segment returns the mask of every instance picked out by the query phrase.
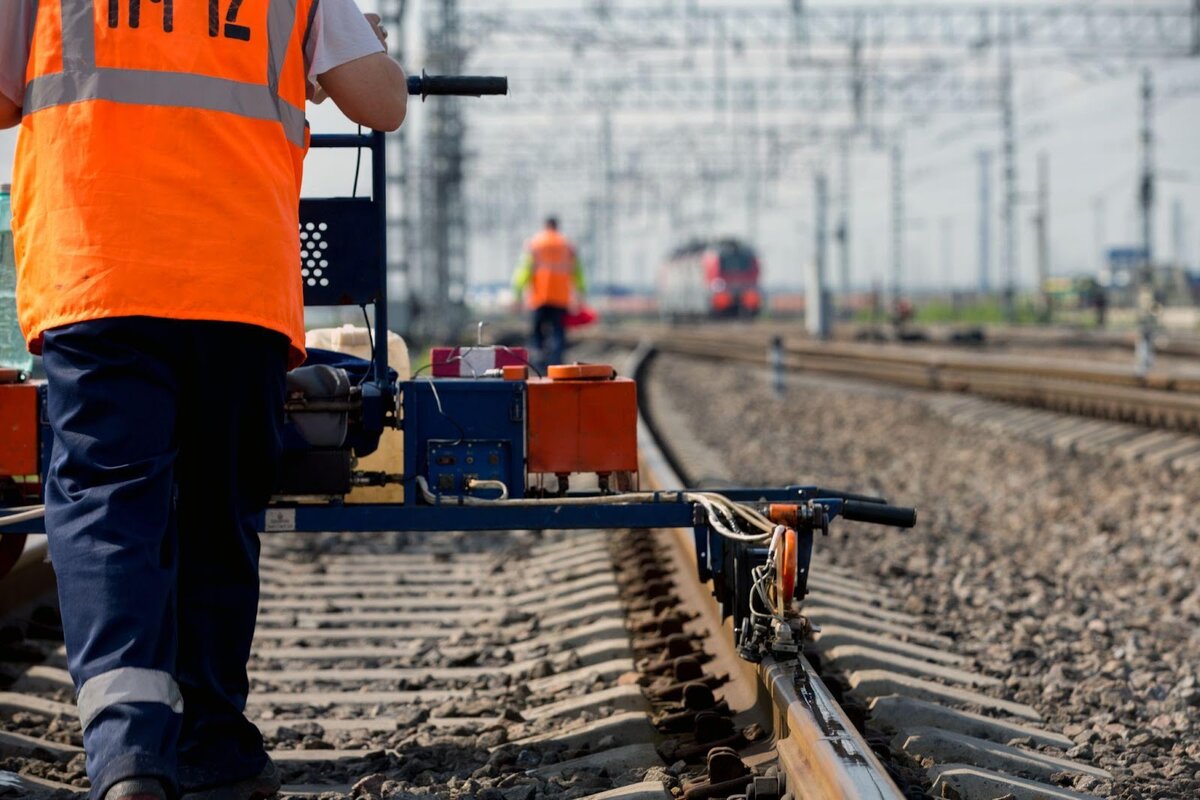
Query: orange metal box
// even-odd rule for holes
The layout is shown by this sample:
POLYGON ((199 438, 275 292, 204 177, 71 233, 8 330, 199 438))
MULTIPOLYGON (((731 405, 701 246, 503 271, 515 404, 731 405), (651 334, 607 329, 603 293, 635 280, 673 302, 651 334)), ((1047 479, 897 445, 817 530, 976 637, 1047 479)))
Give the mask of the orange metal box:
POLYGON ((604 473, 637 471, 637 403, 635 382, 624 377, 606 380, 572 380, 532 379, 528 381, 527 459, 529 473, 604 473))
POLYGON ((21 476, 36 475, 39 470, 38 445, 38 427, 37 385, 28 383, 0 384, 0 476, 21 476))

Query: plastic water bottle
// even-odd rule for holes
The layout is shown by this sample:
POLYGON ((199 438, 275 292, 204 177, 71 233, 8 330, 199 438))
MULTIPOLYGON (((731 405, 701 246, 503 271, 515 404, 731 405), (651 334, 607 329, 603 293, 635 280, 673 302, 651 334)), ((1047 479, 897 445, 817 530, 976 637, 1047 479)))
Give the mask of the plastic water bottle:
POLYGON ((0 185, 0 370, 13 369, 28 373, 32 364, 32 357, 29 353, 18 324, 15 296, 16 272, 11 226, 11 195, 9 185, 0 185))

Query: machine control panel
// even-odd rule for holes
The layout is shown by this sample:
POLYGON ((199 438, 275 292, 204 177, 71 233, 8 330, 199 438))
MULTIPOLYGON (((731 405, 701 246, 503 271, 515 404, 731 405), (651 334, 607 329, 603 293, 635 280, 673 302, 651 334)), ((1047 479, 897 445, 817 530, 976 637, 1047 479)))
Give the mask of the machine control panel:
MULTIPOLYGON (((511 448, 509 443, 504 441, 470 440, 465 441, 445 440, 429 440, 427 444, 428 481, 431 489, 439 494, 454 495, 470 495, 486 499, 497 499, 500 495, 499 489, 485 488, 470 489, 471 480, 501 481, 507 488, 514 485, 513 477, 510 473, 511 448)), ((524 481, 523 475, 516 480, 524 481)))

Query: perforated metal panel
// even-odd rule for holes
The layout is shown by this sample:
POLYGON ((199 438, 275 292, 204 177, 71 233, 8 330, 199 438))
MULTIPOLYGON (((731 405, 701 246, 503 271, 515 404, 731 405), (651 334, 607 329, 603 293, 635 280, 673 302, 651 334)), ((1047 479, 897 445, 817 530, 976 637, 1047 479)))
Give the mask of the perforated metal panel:
POLYGON ((312 306, 357 305, 376 303, 380 296, 379 254, 383 235, 373 201, 367 198, 302 199, 300 206, 301 277, 304 285, 305 305, 312 306))

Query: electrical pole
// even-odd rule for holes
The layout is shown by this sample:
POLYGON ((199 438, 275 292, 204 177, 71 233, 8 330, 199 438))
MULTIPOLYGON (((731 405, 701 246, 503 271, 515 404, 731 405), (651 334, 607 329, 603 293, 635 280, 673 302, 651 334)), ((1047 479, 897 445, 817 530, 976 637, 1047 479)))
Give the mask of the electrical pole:
MULTIPOLYGON (((412 202, 408 180, 407 159, 408 155, 407 138, 408 129, 402 126, 400 130, 385 138, 387 209, 387 241, 389 292, 389 305, 387 318, 391 326, 407 334, 412 314, 411 302, 414 290, 411 279, 410 262, 407 255, 413 247, 410 214, 412 202)), ((391 49, 394 57, 403 64, 405 60, 406 32, 404 22, 407 0, 381 0, 379 7, 382 23, 393 32, 391 49)))
POLYGON ((827 216, 828 196, 827 177, 822 171, 815 176, 815 224, 814 228, 815 250, 813 264, 806 287, 805 317, 807 332, 814 338, 823 340, 829 337, 829 293, 826 281, 827 251, 827 216))
POLYGON ((1139 374, 1145 374, 1154 363, 1153 340, 1155 325, 1154 270, 1154 235, 1153 222, 1155 203, 1154 124, 1154 97, 1153 74, 1147 67, 1143 72, 1141 93, 1142 109, 1141 150, 1142 164, 1139 197, 1141 214, 1143 257, 1138 279, 1139 336, 1136 348, 1135 367, 1139 374))
POLYGON ((902 142, 898 139, 893 144, 891 150, 892 206, 892 260, 891 291, 894 310, 899 305, 901 299, 904 258, 905 229, 906 223, 903 148, 902 142))
POLYGON ((992 205, 991 174, 992 153, 988 151, 980 151, 978 155, 980 170, 979 211, 978 228, 978 289, 982 297, 986 297, 991 290, 990 281, 992 247, 991 240, 992 205))
POLYGON ((1192 22, 1191 41, 1192 41, 1191 52, 1191 56, 1200 56, 1200 0, 1193 0, 1191 18, 1192 22))
POLYGON ((762 178, 760 172, 760 141, 758 136, 757 115, 758 108, 756 91, 750 90, 746 95, 746 117, 749 121, 750 134, 747 146, 743 148, 736 148, 735 152, 749 154, 749 159, 741 173, 746 177, 746 234, 751 246, 759 247, 759 218, 761 202, 760 197, 762 178))
POLYGON ((1181 198, 1177 197, 1172 202, 1172 248, 1174 265, 1179 268, 1184 268, 1186 264, 1186 230, 1187 226, 1184 205, 1181 198))
POLYGON ((616 267, 615 217, 616 213, 614 148, 611 110, 606 106, 602 112, 600 137, 603 196, 602 203, 602 226, 599 244, 602 257, 602 273, 607 284, 606 288, 600 291, 607 292, 610 298, 614 281, 614 274, 616 267))
MULTIPOLYGON (((422 203, 422 270, 433 274, 433 291, 425 293, 426 308, 434 311, 423 328, 434 338, 448 339, 461 330, 466 321, 465 296, 466 214, 463 190, 464 170, 464 127, 460 100, 442 97, 430 110, 425 128, 425 156, 430 172, 424 186, 426 193, 422 203)), ((460 41, 460 20, 457 0, 437 0, 426 5, 426 62, 431 72, 452 75, 462 73, 465 52, 460 41)))
POLYGON ((948 294, 954 295, 954 269, 953 256, 954 222, 953 218, 947 216, 941 218, 939 227, 941 242, 941 268, 944 284, 948 294))
POLYGON ((1107 215, 1106 202, 1103 196, 1098 195, 1093 198, 1093 211, 1094 238, 1097 250, 1096 254, 1097 262, 1096 272, 1097 276, 1106 267, 1106 250, 1107 238, 1106 225, 1107 215))
POLYGON ((845 138, 841 145, 839 221, 836 233, 839 249, 839 287, 843 305, 848 304, 851 290, 851 279, 850 211, 852 188, 852 180, 850 159, 851 151, 849 139, 845 138))
POLYGON ((1005 318, 1011 323, 1015 318, 1016 269, 1017 261, 1017 236, 1016 209, 1018 198, 1015 115, 1014 82, 1011 50, 1013 31, 1012 18, 1006 18, 1000 48, 1000 91, 1003 138, 1002 150, 1003 158, 1004 188, 1002 254, 1002 299, 1005 318))
POLYGON ((1049 179, 1049 163, 1048 154, 1043 151, 1038 154, 1038 183, 1037 210, 1035 216, 1035 223, 1038 259, 1037 264, 1039 312, 1044 322, 1049 322, 1051 314, 1050 301, 1047 285, 1050 271, 1049 262, 1050 257, 1048 229, 1049 179))

